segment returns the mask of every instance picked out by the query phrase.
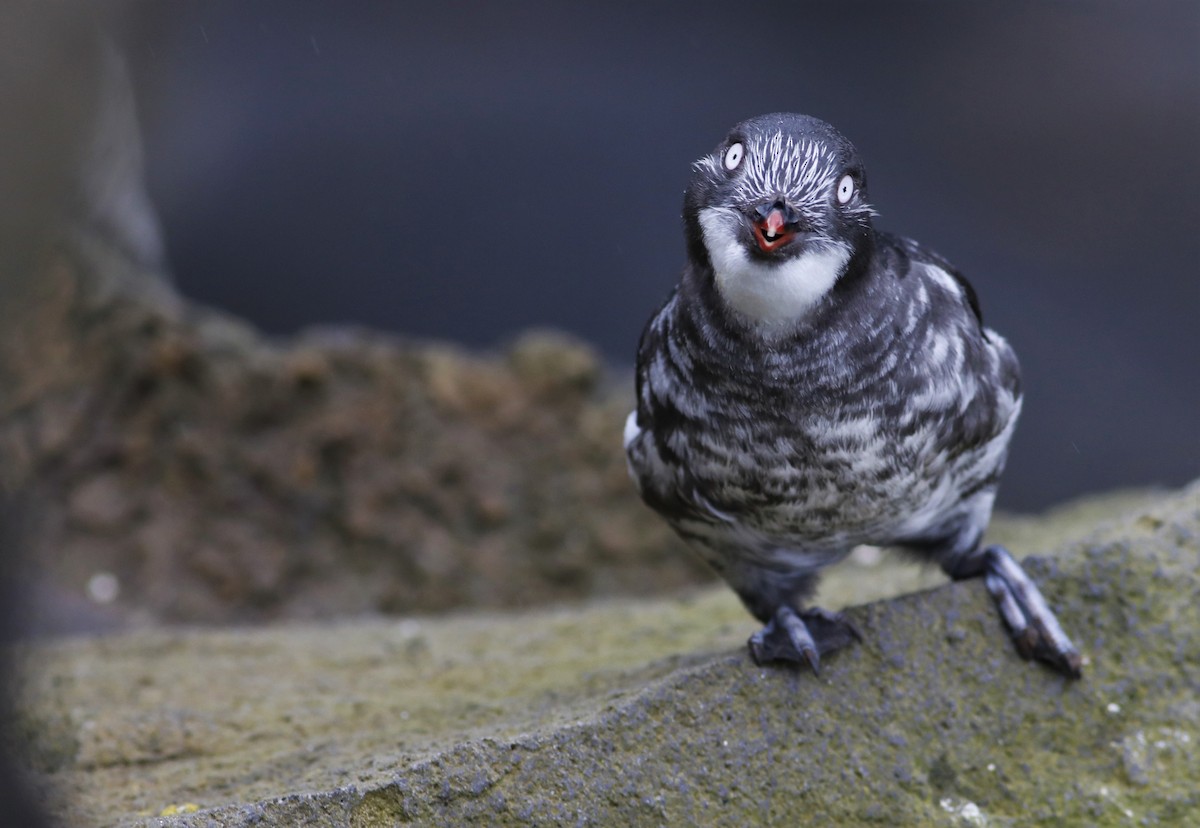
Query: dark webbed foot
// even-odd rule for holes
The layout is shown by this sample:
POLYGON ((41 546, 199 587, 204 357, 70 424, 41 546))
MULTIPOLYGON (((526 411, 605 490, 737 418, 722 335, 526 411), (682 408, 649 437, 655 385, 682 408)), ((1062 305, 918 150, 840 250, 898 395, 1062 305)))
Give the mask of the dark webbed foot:
POLYGON ((798 612, 787 606, 778 608, 769 622, 749 639, 748 646, 753 659, 759 665, 773 661, 790 661, 808 664, 815 673, 819 672, 820 656, 862 639, 858 630, 845 616, 818 608, 811 608, 798 612))
POLYGON ((1073 678, 1081 677, 1081 657, 1078 650, 1066 635, 1037 587, 1014 558, 1002 546, 991 546, 984 551, 985 561, 984 577, 987 588, 993 597, 1021 655, 1026 659, 1037 658, 1073 678))

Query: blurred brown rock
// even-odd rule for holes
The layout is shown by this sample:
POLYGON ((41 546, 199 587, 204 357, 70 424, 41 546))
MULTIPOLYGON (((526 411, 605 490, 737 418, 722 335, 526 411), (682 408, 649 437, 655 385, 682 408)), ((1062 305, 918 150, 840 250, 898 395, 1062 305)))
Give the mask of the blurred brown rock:
POLYGON ((0 408, 0 449, 9 486, 27 491, 36 506, 27 536, 34 571, 57 589, 81 595, 96 572, 111 572, 121 585, 112 609, 127 620, 235 622, 367 612, 424 612, 460 606, 511 606, 622 592, 644 594, 703 579, 703 571, 638 501, 627 478, 620 443, 621 422, 631 403, 627 382, 616 383, 589 347, 557 332, 529 332, 502 353, 483 355, 356 330, 315 330, 283 343, 261 336, 238 321, 179 299, 163 276, 133 261, 105 236, 76 229, 46 245, 28 282, 39 287, 16 327, 3 332, 0 365, 8 382, 0 408))
POLYGON ((445 344, 415 343, 364 330, 315 330, 286 341, 264 337, 237 318, 191 304, 175 291, 166 272, 157 220, 144 189, 134 100, 121 56, 102 38, 97 18, 30 6, 4 18, 0 64, 12 79, 0 91, 0 116, 27 129, 0 136, 0 442, 0 491, 22 510, 20 545, 30 589, 35 627, 58 630, 136 622, 243 622, 375 612, 427 612, 465 605, 510 606, 621 592, 648 593, 705 578, 703 571, 639 502, 626 476, 619 440, 631 383, 615 382, 590 347, 559 333, 528 332, 499 354, 470 354, 445 344))

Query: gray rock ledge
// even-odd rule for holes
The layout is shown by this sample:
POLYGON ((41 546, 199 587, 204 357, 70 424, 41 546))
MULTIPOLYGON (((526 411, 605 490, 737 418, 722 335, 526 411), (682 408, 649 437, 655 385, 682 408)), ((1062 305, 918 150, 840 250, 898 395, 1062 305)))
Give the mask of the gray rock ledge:
MULTIPOLYGON (((1046 519, 1042 529, 1059 544, 1053 554, 1025 562, 1087 657, 1084 679, 1075 683, 1017 657, 980 582, 947 585, 850 609, 867 642, 827 659, 821 674, 754 667, 742 646, 753 625, 726 590, 708 590, 656 601, 617 600, 557 610, 225 631, 141 632, 109 637, 53 641, 26 648, 21 721, 34 774, 60 821, 70 825, 206 826, 581 825, 1200 825, 1200 483, 1099 523, 1094 515, 1066 541, 1061 520, 1046 519)), ((1036 526, 1026 523, 1021 537, 1036 538, 1036 526)))

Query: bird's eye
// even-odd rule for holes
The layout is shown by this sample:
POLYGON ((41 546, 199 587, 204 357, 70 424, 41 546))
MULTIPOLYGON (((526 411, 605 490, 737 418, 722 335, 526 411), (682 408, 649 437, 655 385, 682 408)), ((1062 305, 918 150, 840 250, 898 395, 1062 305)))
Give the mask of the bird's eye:
POLYGON ((840 204, 846 204, 854 194, 855 188, 854 180, 851 175, 847 174, 840 179, 837 189, 837 199, 840 204))
POLYGON ((732 171, 736 169, 740 164, 744 155, 743 143, 735 142, 729 146, 725 152, 724 159, 724 165, 727 170, 732 171))

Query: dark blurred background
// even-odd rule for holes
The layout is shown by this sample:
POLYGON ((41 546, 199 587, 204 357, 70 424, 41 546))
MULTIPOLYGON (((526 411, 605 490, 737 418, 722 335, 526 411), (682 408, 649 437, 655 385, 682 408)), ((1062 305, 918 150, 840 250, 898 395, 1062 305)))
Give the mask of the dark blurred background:
POLYGON ((486 348, 531 325, 563 327, 593 342, 617 368, 629 368, 640 327, 674 282, 684 257, 679 212, 690 163, 717 143, 733 122, 765 111, 799 110, 831 121, 856 143, 867 163, 879 226, 919 239, 954 261, 977 286, 987 322, 1007 336, 1023 359, 1028 398, 999 503, 1010 509, 1035 509, 1082 492, 1121 486, 1182 484, 1200 474, 1200 340, 1195 319, 1200 308, 1200 4, 1185 2, 518 3, 229 2, 132 4, 116 30, 130 61, 145 131, 149 186, 163 222, 170 265, 182 291, 284 335, 314 323, 354 323, 486 348))

